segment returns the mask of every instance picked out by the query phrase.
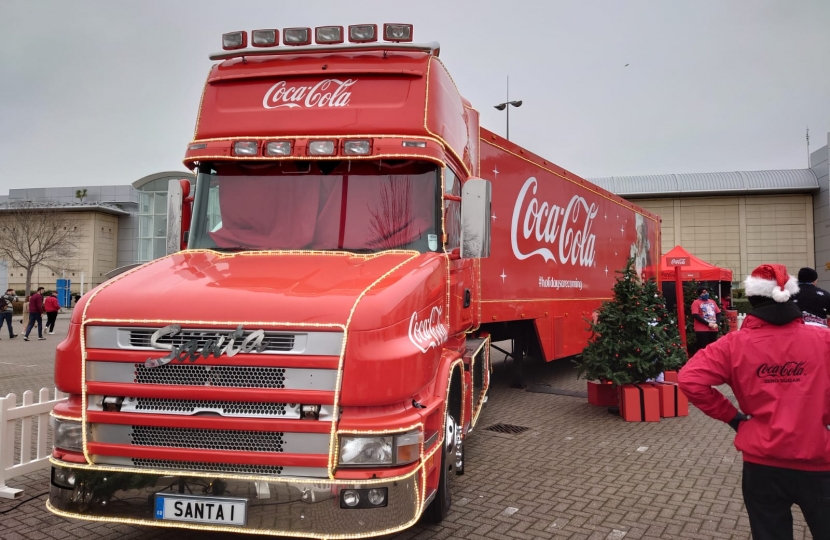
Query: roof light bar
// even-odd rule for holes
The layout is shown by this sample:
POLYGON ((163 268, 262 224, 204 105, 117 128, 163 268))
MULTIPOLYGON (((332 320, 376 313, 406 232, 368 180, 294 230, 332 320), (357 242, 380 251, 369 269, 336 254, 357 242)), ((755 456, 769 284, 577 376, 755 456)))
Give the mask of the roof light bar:
POLYGON ((339 44, 344 42, 344 28, 341 26, 325 26, 315 28, 315 40, 317 44, 339 44))
POLYGON ((318 141, 310 141, 308 148, 308 153, 311 155, 334 155, 336 148, 335 141, 331 140, 320 140, 318 141))
POLYGON ((384 40, 394 42, 412 42, 413 38, 413 25, 407 24, 388 23, 384 25, 384 40))
POLYGON ((287 28, 283 29, 283 42, 285 45, 298 46, 307 45, 311 44, 311 28, 305 27, 299 27, 295 28, 287 28))
POLYGON ((360 25, 351 25, 348 27, 349 31, 349 41, 355 43, 365 43, 378 41, 378 27, 374 24, 364 24, 360 25))
POLYGON ((253 30, 251 34, 251 44, 255 47, 270 47, 279 45, 279 30, 275 29, 260 29, 258 30, 253 30))
POLYGON ((238 31, 234 32, 226 33, 222 35, 222 45, 224 50, 231 50, 242 49, 247 46, 247 32, 243 31, 238 31))

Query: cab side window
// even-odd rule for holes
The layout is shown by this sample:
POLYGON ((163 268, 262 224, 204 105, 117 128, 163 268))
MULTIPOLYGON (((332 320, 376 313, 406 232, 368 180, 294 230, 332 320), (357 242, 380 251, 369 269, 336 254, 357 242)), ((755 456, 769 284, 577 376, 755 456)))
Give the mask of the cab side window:
MULTIPOLYGON (((459 201, 445 199, 444 206, 444 210, 445 232, 447 236, 446 245, 446 250, 449 251, 460 247, 461 221, 461 205, 459 201)), ((461 183, 459 178, 449 167, 445 167, 444 172, 444 194, 461 197, 461 183)))

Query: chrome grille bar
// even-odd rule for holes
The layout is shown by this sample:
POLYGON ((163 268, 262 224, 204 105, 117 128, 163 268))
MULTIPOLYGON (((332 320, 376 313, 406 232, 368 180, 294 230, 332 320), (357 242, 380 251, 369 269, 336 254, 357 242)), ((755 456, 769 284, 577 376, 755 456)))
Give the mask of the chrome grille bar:
POLYGON ((335 390, 337 370, 330 369, 285 368, 231 365, 214 366, 188 362, 182 363, 174 362, 158 367, 148 368, 142 363, 109 362, 105 361, 87 361, 86 380, 90 382, 104 382, 138 384, 174 385, 223 388, 250 388, 331 391, 335 390))
MULTIPOLYGON (((157 342, 164 345, 174 345, 180 347, 193 340, 197 341, 200 350, 210 341, 219 337, 225 337, 226 341, 230 338, 232 331, 219 332, 215 331, 184 330, 175 336, 162 336, 157 342)), ((263 351, 280 352, 288 352, 294 348, 295 335, 271 332, 266 332, 263 342, 263 351)), ((151 337, 155 331, 154 329, 134 328, 129 331, 129 343, 131 347, 140 348, 151 348, 151 337)), ((252 332, 244 332, 242 337, 238 339, 239 343, 252 332)))

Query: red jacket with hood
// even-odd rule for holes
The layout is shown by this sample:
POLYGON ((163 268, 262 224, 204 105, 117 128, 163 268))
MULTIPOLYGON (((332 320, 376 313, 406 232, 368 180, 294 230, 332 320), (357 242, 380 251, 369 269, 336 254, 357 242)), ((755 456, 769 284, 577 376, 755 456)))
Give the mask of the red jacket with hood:
POLYGON ((730 333, 693 356, 679 373, 679 385, 691 402, 709 416, 728 423, 738 412, 734 405, 712 386, 727 384, 732 388, 742 412, 752 418, 741 423, 735 439, 735 447, 742 452, 744 461, 764 465, 808 471, 830 471, 830 330, 805 324, 800 319, 778 326, 748 315, 740 331, 730 333))

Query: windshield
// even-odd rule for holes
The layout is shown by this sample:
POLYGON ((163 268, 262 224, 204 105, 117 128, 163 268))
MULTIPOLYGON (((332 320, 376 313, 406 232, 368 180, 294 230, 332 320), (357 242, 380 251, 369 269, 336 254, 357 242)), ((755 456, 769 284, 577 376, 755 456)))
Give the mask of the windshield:
POLYGON ((411 249, 425 252, 439 250, 440 217, 437 212, 440 201, 438 167, 432 164, 412 161, 382 162, 319 161, 315 162, 274 162, 262 164, 217 163, 200 165, 195 197, 193 226, 188 247, 235 250, 339 250, 371 252, 393 249, 411 249))

